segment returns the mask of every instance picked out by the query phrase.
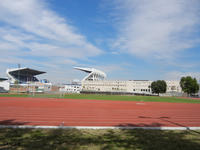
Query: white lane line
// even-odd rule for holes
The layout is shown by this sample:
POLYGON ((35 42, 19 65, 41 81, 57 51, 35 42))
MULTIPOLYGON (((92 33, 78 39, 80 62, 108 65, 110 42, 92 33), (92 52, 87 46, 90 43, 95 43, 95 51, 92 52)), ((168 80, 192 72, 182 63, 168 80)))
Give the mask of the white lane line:
POLYGON ((24 128, 41 129, 136 129, 153 130, 200 130, 200 127, 125 127, 115 126, 117 127, 109 126, 41 126, 25 125, 0 125, 0 128, 24 128))
POLYGON ((136 105, 145 105, 145 103, 136 103, 136 105))

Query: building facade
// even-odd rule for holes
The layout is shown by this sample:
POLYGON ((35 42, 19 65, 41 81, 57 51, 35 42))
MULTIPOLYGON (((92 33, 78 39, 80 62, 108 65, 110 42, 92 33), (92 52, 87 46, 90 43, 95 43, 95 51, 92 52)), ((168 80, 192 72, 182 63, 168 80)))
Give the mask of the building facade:
MULTIPOLYGON (((103 80, 101 81, 82 81, 82 91, 85 92, 106 92, 119 93, 123 93, 138 94, 151 95, 152 93, 151 88, 151 84, 153 81, 144 80, 140 80, 122 81, 103 80)), ((167 85, 167 88, 166 95, 177 95, 178 93, 181 94, 182 92, 179 82, 180 81, 166 81, 167 85)))
POLYGON ((60 92, 67 93, 80 93, 81 89, 81 84, 67 84, 65 85, 59 89, 60 92))
MULTIPOLYGON (((92 68, 82 68, 78 67, 74 68, 76 69, 89 73, 89 75, 82 79, 82 92, 86 92, 105 93, 119 93, 123 94, 124 93, 129 94, 133 94, 152 95, 153 94, 151 90, 151 83, 154 81, 144 80, 131 80, 127 81, 117 80, 105 80, 106 74, 103 72, 99 70, 92 68)), ((167 90, 165 94, 161 94, 163 95, 170 96, 178 96, 182 94, 182 90, 180 86, 179 81, 166 81, 167 86, 167 90)))
POLYGON ((66 84, 64 85, 59 88, 59 91, 63 93, 80 93, 81 89, 82 89, 81 84, 82 83, 78 80, 73 80, 70 84, 66 84))

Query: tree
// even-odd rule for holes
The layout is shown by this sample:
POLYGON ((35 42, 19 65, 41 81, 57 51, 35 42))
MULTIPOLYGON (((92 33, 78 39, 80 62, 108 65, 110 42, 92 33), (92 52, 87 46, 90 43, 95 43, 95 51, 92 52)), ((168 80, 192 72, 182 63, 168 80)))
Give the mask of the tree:
POLYGON ((151 83, 151 87, 152 93, 157 93, 159 96, 159 93, 165 93, 167 89, 167 85, 165 81, 163 80, 158 80, 156 81, 155 81, 151 83))
POLYGON ((185 76, 187 77, 182 77, 180 81, 180 85, 183 91, 184 92, 188 94, 188 96, 192 94, 194 94, 198 92, 199 90, 199 85, 196 79, 197 78, 193 78, 190 76, 185 76))

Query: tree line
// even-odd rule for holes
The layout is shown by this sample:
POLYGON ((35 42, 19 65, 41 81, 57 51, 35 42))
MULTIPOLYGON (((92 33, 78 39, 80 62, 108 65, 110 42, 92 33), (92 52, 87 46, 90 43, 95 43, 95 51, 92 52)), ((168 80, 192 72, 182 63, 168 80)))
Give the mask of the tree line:
MULTIPOLYGON (((185 94, 186 92, 188 96, 191 96, 195 94, 199 91, 199 85, 196 79, 197 78, 193 78, 190 76, 185 76, 187 77, 182 77, 180 80, 180 85, 182 89, 182 90, 185 94)), ((151 87, 152 93, 155 93, 159 95, 161 93, 166 93, 167 89, 167 85, 165 81, 163 80, 158 80, 156 81, 155 81, 151 83, 151 87)))

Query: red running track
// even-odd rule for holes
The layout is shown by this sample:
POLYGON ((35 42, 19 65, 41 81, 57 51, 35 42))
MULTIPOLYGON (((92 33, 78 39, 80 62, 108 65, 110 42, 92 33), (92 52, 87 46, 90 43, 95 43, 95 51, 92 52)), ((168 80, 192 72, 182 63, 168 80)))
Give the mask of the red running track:
POLYGON ((20 98, 4 97, 0 97, 0 125, 29 125, 60 126, 58 125, 67 126, 123 126, 146 127, 200 127, 200 104, 176 103, 143 102, 114 101, 98 100, 83 100, 61 99, 39 98, 20 98))

